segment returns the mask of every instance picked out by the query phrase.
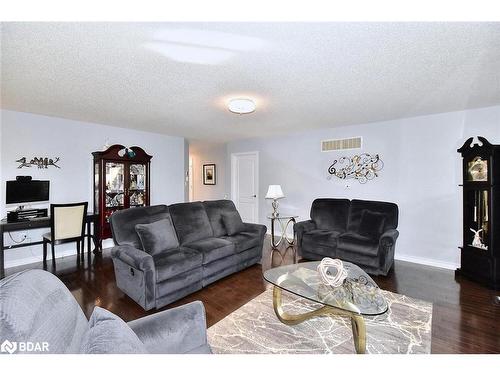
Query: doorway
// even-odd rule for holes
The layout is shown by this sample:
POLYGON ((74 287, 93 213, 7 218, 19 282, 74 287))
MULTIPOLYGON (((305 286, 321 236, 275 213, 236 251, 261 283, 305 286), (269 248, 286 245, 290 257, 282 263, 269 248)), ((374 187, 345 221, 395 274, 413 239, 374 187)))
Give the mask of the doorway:
POLYGON ((259 155, 257 150, 252 152, 238 153, 231 154, 231 196, 244 222, 258 223, 259 219, 258 213, 259 209, 258 191, 259 185, 258 181, 259 173, 259 155))

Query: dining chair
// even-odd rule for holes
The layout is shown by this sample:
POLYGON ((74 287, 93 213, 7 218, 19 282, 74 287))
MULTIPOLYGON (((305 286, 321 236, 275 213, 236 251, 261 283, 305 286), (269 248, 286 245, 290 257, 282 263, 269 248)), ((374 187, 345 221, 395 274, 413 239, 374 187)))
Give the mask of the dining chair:
POLYGON ((85 237, 85 218, 87 214, 88 202, 79 202, 81 203, 58 204, 50 204, 50 225, 51 231, 43 235, 43 263, 46 264, 47 252, 47 244, 50 243, 52 255, 52 262, 55 267, 55 246, 64 243, 76 242, 78 257, 80 254, 80 249, 83 252, 84 241, 85 237))

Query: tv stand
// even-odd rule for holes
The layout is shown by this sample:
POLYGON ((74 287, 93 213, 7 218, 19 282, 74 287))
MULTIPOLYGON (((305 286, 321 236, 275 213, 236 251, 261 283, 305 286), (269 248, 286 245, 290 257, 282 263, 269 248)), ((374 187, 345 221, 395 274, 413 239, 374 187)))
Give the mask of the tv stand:
MULTIPOLYGON (((24 221, 37 218, 43 218, 48 217, 48 208, 44 208, 40 209, 29 209, 23 210, 19 209, 14 211, 7 212, 7 222, 11 223, 15 222, 24 221)), ((24 206, 20 206, 20 208, 24 206)))

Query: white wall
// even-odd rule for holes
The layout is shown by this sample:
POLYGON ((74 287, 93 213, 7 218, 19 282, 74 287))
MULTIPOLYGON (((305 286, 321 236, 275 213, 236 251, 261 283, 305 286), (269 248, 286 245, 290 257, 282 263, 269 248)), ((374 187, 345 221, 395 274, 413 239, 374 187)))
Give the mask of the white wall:
POLYGON ((191 142, 189 146, 189 154, 193 161, 193 196, 195 201, 223 199, 227 199, 229 195, 226 184, 226 163, 227 153, 225 144, 195 142, 191 142), (203 185, 203 179, 202 168, 203 164, 216 164, 216 185, 203 185))
MULTIPOLYGON (((110 144, 138 145, 153 156, 151 164, 151 204, 167 204, 185 201, 185 192, 184 177, 186 156, 184 138, 163 135, 45 116, 2 110, 1 114, 0 171, 1 186, 0 217, 6 217, 6 210, 16 207, 5 207, 5 181, 14 179, 18 175, 30 175, 35 179, 51 180, 50 202, 55 203, 78 201, 89 201, 89 207, 93 207, 93 191, 92 152, 102 149, 107 138, 110 144), (17 169, 16 160, 24 156, 31 158, 37 156, 60 157, 59 165, 61 169, 52 168, 46 169, 29 168, 17 169)), ((5 258, 7 267, 41 260, 42 254, 41 246, 34 246, 25 248, 13 249, 5 251, 5 258)), ((67 254, 74 254, 74 245, 56 247, 56 256, 67 254)), ((39 240, 42 231, 29 231, 32 241, 39 240)), ((23 232, 15 232, 11 235, 16 239, 22 238, 23 232)), ((5 236, 6 245, 11 243, 9 236, 5 236)))
MULTIPOLYGON (((230 171, 229 159, 232 152, 259 151, 259 163, 260 167, 259 208, 260 222, 269 226, 266 215, 270 210, 270 203, 264 199, 269 184, 280 184, 287 198, 280 201, 280 211, 294 213, 300 216, 299 220, 308 220, 311 202, 317 197, 341 197, 390 201, 398 203, 400 211, 399 231, 400 235, 396 248, 396 258, 454 269, 459 263, 458 247, 461 241, 462 200, 460 187, 461 179, 461 157, 456 151, 469 136, 483 135, 492 143, 500 143, 500 105, 481 109, 441 114, 306 132, 264 139, 254 138, 229 143, 227 149, 226 170, 230 171), (378 153, 386 165, 378 178, 362 185, 353 180, 327 179, 327 169, 333 160, 344 155, 351 156, 358 152, 378 153), (363 150, 320 153, 320 140, 343 137, 363 136, 363 150)), ((230 175, 226 176, 226 186, 230 188, 230 175)))

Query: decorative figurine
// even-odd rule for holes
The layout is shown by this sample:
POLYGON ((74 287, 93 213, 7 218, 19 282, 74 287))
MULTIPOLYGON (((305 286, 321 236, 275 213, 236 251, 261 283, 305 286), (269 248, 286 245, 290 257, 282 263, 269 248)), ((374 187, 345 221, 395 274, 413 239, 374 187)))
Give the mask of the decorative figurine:
POLYGON ((482 243, 482 240, 480 234, 483 230, 484 229, 475 230, 471 228, 469 229, 474 233, 474 237, 472 242, 472 246, 486 250, 488 249, 488 247, 482 243))

